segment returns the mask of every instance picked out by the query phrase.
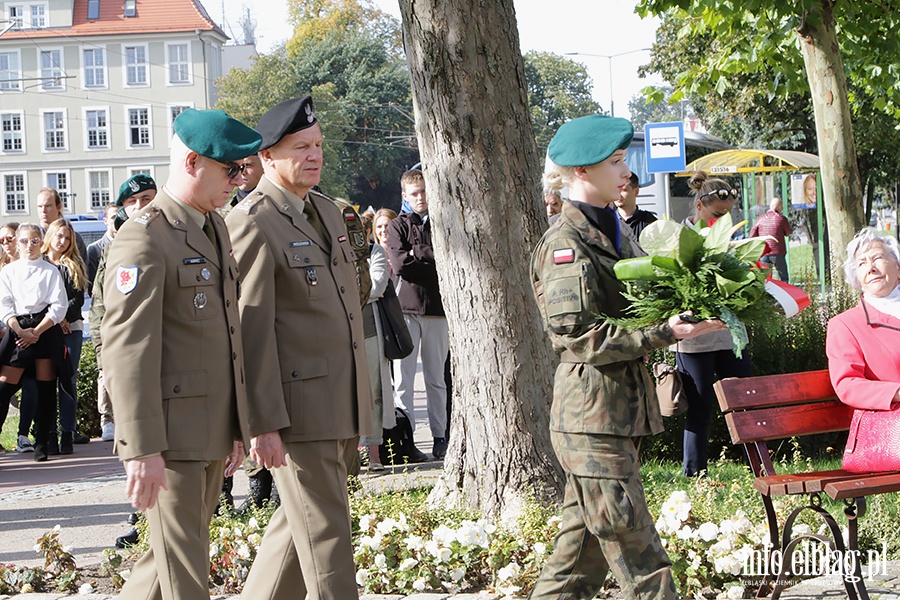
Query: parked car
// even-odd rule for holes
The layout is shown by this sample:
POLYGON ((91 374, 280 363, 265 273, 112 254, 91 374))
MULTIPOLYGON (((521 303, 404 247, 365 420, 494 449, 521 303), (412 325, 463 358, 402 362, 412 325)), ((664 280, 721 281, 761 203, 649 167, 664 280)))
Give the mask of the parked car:
POLYGON ((107 228, 106 224, 95 215, 90 215, 80 214, 78 215, 66 215, 65 218, 71 222, 74 230, 81 235, 86 245, 90 244, 103 236, 107 228))

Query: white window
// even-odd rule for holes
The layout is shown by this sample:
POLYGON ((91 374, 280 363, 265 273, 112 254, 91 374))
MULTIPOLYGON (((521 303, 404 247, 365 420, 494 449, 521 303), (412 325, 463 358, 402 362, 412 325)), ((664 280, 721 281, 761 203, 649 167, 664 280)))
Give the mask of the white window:
POLYGON ((24 5, 8 5, 8 20, 14 23, 13 29, 21 29, 24 27, 25 17, 24 19, 25 9, 24 5))
POLYGON ((63 205, 64 211, 68 213, 72 212, 73 208, 75 194, 71 193, 70 184, 70 176, 69 171, 44 171, 44 178, 46 187, 56 189, 60 195, 63 205))
POLYGON ((154 171, 153 167, 129 167, 128 172, 130 177, 139 174, 143 174, 155 179, 153 171, 154 171))
POLYGON ((42 28, 47 26, 48 2, 22 2, 14 4, 7 4, 7 10, 8 20, 14 22, 14 29, 42 28))
POLYGON ((83 52, 84 84, 85 87, 106 87, 106 69, 105 52, 103 48, 86 48, 83 52))
POLYGON ((85 137, 87 149, 109 149, 109 133, 108 110, 105 108, 85 108, 85 137))
POLYGON ((193 108, 193 103, 181 103, 177 104, 171 104, 167 105, 168 111, 168 120, 167 127, 168 139, 171 139, 174 132, 174 128, 173 126, 175 118, 185 110, 189 108, 193 108))
POLYGON ((42 28, 46 26, 46 18, 45 18, 47 6, 43 4, 33 4, 30 6, 31 28, 42 28))
POLYGON ((88 189, 90 200, 90 210, 99 210, 109 203, 111 195, 110 182, 111 176, 109 170, 88 170, 86 178, 88 182, 88 189))
POLYGON ((23 112, 10 112, 8 113, 0 113, 0 130, 2 130, 2 147, 0 147, 0 153, 4 154, 11 153, 24 153, 23 120, 23 112))
POLYGON ((63 151, 67 149, 66 120, 65 110, 48 110, 41 111, 42 117, 44 148, 45 151, 63 151))
POLYGON ((10 51, 8 52, 0 52, 0 91, 17 90, 22 90, 21 81, 20 60, 18 51, 10 51))
POLYGON ((27 193, 24 173, 8 173, 3 175, 3 190, 4 210, 5 214, 25 214, 27 193))
POLYGON ((147 58, 147 47, 143 45, 141 46, 125 46, 126 85, 133 86, 145 86, 149 85, 148 67, 147 58))
POLYGON ((151 137, 150 133, 151 129, 150 123, 149 108, 145 107, 126 107, 129 136, 127 144, 131 147, 146 147, 151 145, 151 137))
POLYGON ((168 84, 183 84, 190 83, 190 62, 189 47, 188 43, 167 43, 168 79, 168 84))
POLYGON ((62 62, 62 51, 59 49, 41 50, 40 56, 41 64, 41 68, 42 88, 46 90, 59 90, 65 87, 63 78, 64 72, 62 62))

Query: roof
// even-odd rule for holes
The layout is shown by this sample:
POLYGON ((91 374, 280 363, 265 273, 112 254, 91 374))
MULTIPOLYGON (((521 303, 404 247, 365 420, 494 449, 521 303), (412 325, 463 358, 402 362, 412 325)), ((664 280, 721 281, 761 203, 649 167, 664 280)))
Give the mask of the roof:
POLYGON ((99 19, 88 21, 88 0, 73 0, 73 18, 71 27, 54 27, 9 31, 2 36, 3 41, 10 39, 37 39, 63 36, 75 38, 100 35, 172 33, 177 32, 212 31, 217 32, 227 39, 228 37, 214 22, 203 7, 199 0, 137 0, 136 17, 124 17, 124 0, 100 0, 99 19))
POLYGON ((686 167, 685 171, 675 174, 683 177, 691 175, 695 172, 702 170, 711 174, 738 173, 751 172, 755 173, 785 171, 797 171, 818 170, 820 166, 819 157, 805 152, 787 150, 733 149, 711 153, 694 161, 686 167))

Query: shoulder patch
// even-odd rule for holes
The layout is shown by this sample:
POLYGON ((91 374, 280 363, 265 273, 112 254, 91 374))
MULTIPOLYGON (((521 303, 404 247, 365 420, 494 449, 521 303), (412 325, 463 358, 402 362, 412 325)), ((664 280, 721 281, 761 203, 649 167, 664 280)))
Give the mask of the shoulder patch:
POLYGON ((126 295, 133 291, 137 285, 139 277, 139 268, 136 266, 125 266, 121 265, 117 267, 116 276, 116 287, 121 293, 126 295))
POLYGON ((261 192, 255 191, 243 199, 234 208, 234 210, 239 210, 245 212, 249 212, 251 208, 259 202, 264 196, 261 192))
POLYGON ((553 250, 553 260, 554 264, 565 264, 574 262, 575 253, 573 248, 564 248, 564 249, 553 250))
POLYGON ((151 207, 138 217, 134 219, 135 223, 142 225, 146 227, 148 225, 160 215, 160 212, 158 208, 154 206, 155 207, 151 207))

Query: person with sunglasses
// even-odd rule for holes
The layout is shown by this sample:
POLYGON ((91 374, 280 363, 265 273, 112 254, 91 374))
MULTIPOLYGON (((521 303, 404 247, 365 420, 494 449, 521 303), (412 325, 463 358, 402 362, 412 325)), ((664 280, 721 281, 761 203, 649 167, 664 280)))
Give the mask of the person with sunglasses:
POLYGON ((225 223, 215 210, 225 205, 239 179, 236 161, 259 150, 260 134, 219 110, 186 109, 175 118, 170 146, 169 178, 154 200, 123 223, 110 247, 102 292, 106 310, 101 323, 104 372, 115 416, 115 449, 127 472, 125 492, 135 510, 143 511, 149 525, 149 551, 138 560, 120 596, 174 600, 209 600, 209 522, 215 510, 224 474, 230 475, 243 460, 243 440, 249 443, 248 406, 244 383, 243 351, 238 309, 238 273, 225 223))
MULTIPOLYGON (((0 319, 6 325, 0 347, 0 424, 5 420, 11 398, 20 388, 21 377, 26 370, 33 368, 37 384, 37 399, 34 423, 35 433, 34 460, 40 462, 48 460, 48 438, 56 423, 57 374, 65 359, 65 347, 59 323, 65 319, 68 303, 62 278, 56 267, 42 258, 41 249, 43 238, 41 228, 36 224, 28 223, 19 226, 16 232, 19 258, 0 270, 0 319)), ((71 392, 71 378, 67 386, 71 392)))
MULTIPOLYGON (((675 347, 677 368, 681 374, 688 401, 688 406, 683 437, 683 473, 688 476, 697 476, 707 468, 709 448, 709 427, 716 400, 713 385, 718 379, 729 377, 747 377, 753 375, 752 367, 748 348, 744 350, 739 358, 734 355, 731 335, 727 330, 720 330, 688 340, 679 341, 675 347)), ((719 218, 731 212, 738 197, 738 192, 730 183, 718 178, 709 178, 705 172, 699 171, 692 176, 689 184, 695 193, 695 211, 683 221, 685 226, 693 226, 700 222, 711 225, 719 218)))

